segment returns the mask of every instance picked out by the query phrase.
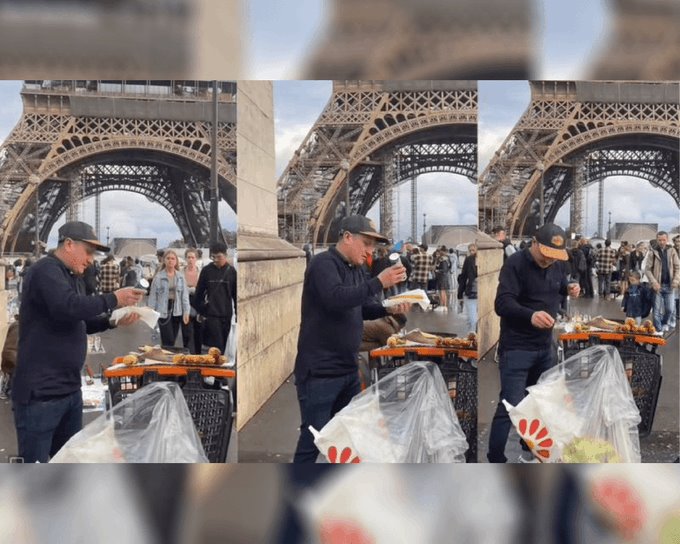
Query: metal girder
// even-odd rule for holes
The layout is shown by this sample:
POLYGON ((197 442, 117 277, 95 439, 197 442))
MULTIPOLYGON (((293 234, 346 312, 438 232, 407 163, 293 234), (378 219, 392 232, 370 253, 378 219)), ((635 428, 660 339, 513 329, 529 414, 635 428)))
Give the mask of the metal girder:
MULTIPOLYGON (((396 82, 351 81, 334 83, 332 94, 324 110, 291 159, 278 184, 280 236, 300 245, 307 241, 322 242, 328 239, 329 230, 338 217, 346 213, 365 213, 378 199, 384 190, 383 158, 408 149, 405 156, 409 162, 399 166, 409 175, 437 171, 461 173, 472 179, 476 177, 476 151, 477 93, 475 84, 467 82, 396 82), (346 210, 345 201, 349 182, 350 209, 346 210)), ((404 174, 400 173, 397 184, 404 180, 404 174)))
MULTIPOLYGON (((110 82, 82 87, 32 81, 25 83, 22 93, 24 108, 21 118, 0 148, 0 251, 29 250, 31 232, 35 234, 35 190, 39 192, 40 238, 45 241, 51 227, 68 204, 70 193, 72 210, 84 198, 109 190, 127 190, 144 194, 168 209, 188 241, 204 243, 208 215, 200 189, 206 187, 210 169, 212 123, 208 119, 203 102, 211 100, 201 83, 194 81, 194 92, 177 94, 178 87, 172 82, 145 82, 154 86, 140 103, 139 82, 110 82), (81 190, 68 192, 71 179, 81 180, 81 190), (157 185, 173 181, 173 189, 165 192, 157 185), (164 85, 169 89, 167 95, 154 94, 164 85), (155 168, 157 177, 149 177, 148 170, 155 168)), ((219 187, 221 197, 236 211, 236 174, 235 85, 220 84, 220 121, 217 126, 219 187), (223 122, 223 111, 228 119, 223 122)))

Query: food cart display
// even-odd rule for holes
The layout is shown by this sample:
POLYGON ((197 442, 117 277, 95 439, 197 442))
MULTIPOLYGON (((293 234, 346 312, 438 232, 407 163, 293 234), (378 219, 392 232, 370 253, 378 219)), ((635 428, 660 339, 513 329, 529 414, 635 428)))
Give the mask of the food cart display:
POLYGON ((600 345, 612 345, 617 350, 641 417, 639 432, 642 438, 651 433, 662 381, 663 360, 658 348, 667 344, 664 338, 650 327, 651 323, 643 324, 639 327, 631 326, 630 321, 618 322, 597 318, 583 325, 576 324, 574 331, 563 334, 559 337, 565 360, 590 347, 600 345))
POLYGON ((466 456, 467 462, 477 462, 477 413, 478 391, 476 362, 478 358, 476 335, 472 334, 460 339, 454 335, 443 333, 426 333, 416 330, 405 334, 389 337, 387 346, 373 350, 369 354, 370 358, 371 380, 374 384, 395 370, 413 361, 432 361, 437 365, 447 387, 448 394, 469 446, 466 456))
POLYGON ((108 382, 110 403, 113 407, 148 384, 155 382, 174 382, 180 387, 209 462, 225 462, 233 423, 233 398, 226 381, 235 378, 235 371, 227 366, 225 358, 214 348, 206 355, 188 355, 154 347, 145 346, 136 354, 116 358, 113 365, 104 371, 104 376, 108 382))

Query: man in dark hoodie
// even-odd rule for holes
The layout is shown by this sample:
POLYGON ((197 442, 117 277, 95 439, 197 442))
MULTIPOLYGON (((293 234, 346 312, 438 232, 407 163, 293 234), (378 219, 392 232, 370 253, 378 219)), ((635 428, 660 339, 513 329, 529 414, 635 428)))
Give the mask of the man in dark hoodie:
POLYGON ((373 250, 376 242, 387 243, 388 239, 379 234, 371 221, 364 216, 355 215, 343 218, 340 225, 340 238, 336 246, 314 257, 307 268, 303 285, 301 324, 294 372, 301 415, 300 435, 294 458, 295 463, 314 463, 319 452, 308 429, 310 425, 319 430, 360 391, 357 358, 363 330, 363 321, 383 317, 389 314, 405 314, 410 305, 403 304, 387 309, 373 300, 374 295, 406 279, 406 269, 400 264, 386 268, 376 277, 367 279, 362 267, 373 250))

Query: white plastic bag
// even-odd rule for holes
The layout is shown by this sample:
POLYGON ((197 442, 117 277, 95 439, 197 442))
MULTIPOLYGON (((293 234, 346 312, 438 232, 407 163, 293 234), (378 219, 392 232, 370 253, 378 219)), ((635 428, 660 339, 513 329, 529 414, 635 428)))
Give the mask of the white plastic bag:
POLYGON ((310 427, 317 446, 330 462, 355 463, 361 462, 432 463, 464 462, 468 444, 452 405, 445 382, 437 365, 431 362, 414 362, 400 367, 358 395, 319 432, 310 427))
POLYGON ((504 401, 510 417, 518 432, 538 459, 545 462, 640 462, 640 450, 637 426, 641 419, 618 352, 614 346, 595 346, 580 352, 541 375, 537 384, 528 388, 528 394, 515 408, 504 401))
POLYGON ((160 316, 158 312, 149 307, 128 306, 114 310, 111 315, 111 320, 117 324, 122 319, 130 314, 136 313, 140 316, 140 320, 149 326, 149 328, 154 329, 160 316))
POLYGON ((172 382, 156 382, 145 386, 99 417, 71 438, 49 462, 56 463, 109 463, 124 462, 147 463, 202 463, 208 461, 180 387, 172 382))

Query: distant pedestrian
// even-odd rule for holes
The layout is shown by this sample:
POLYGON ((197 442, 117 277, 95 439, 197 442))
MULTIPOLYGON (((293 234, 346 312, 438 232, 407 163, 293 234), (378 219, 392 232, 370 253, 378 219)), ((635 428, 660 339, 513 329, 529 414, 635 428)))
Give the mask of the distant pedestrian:
POLYGON ((225 352, 231 328, 232 317, 237 315, 237 279, 236 270, 228 261, 226 243, 217 243, 210 246, 210 254, 212 261, 201 270, 198 281, 195 294, 197 311, 202 317, 203 345, 207 347, 216 347, 225 352))
POLYGON ((464 303, 468 319, 468 327, 470 332, 476 332, 478 316, 478 293, 477 270, 477 247, 474 243, 468 245, 468 255, 465 257, 458 287, 458 299, 462 305, 464 303))
POLYGON ((668 245, 668 234, 664 231, 657 232, 656 247, 650 250, 647 261, 645 271, 651 287, 656 294, 654 306, 654 325, 657 330, 665 332, 674 327, 676 322, 673 290, 680 286, 680 258, 674 248, 668 245))
POLYGON ((188 325, 190 316, 189 289, 183 274, 179 269, 179 260, 176 251, 169 249, 165 252, 163 264, 153 280, 149 294, 148 305, 161 314, 158 321, 162 344, 166 346, 174 346, 181 324, 188 325))
POLYGON ((113 255, 109 255, 102 261, 100 276, 100 288, 102 294, 112 293, 118 289, 120 285, 120 269, 118 264, 116 263, 113 255))
POLYGON ((622 305, 622 310, 626 313, 626 317, 635 319, 637 325, 640 325, 642 320, 648 316, 653 306, 654 298, 654 292, 646 285, 640 283, 641 275, 638 271, 630 271, 628 274, 628 286, 623 298, 622 305))

